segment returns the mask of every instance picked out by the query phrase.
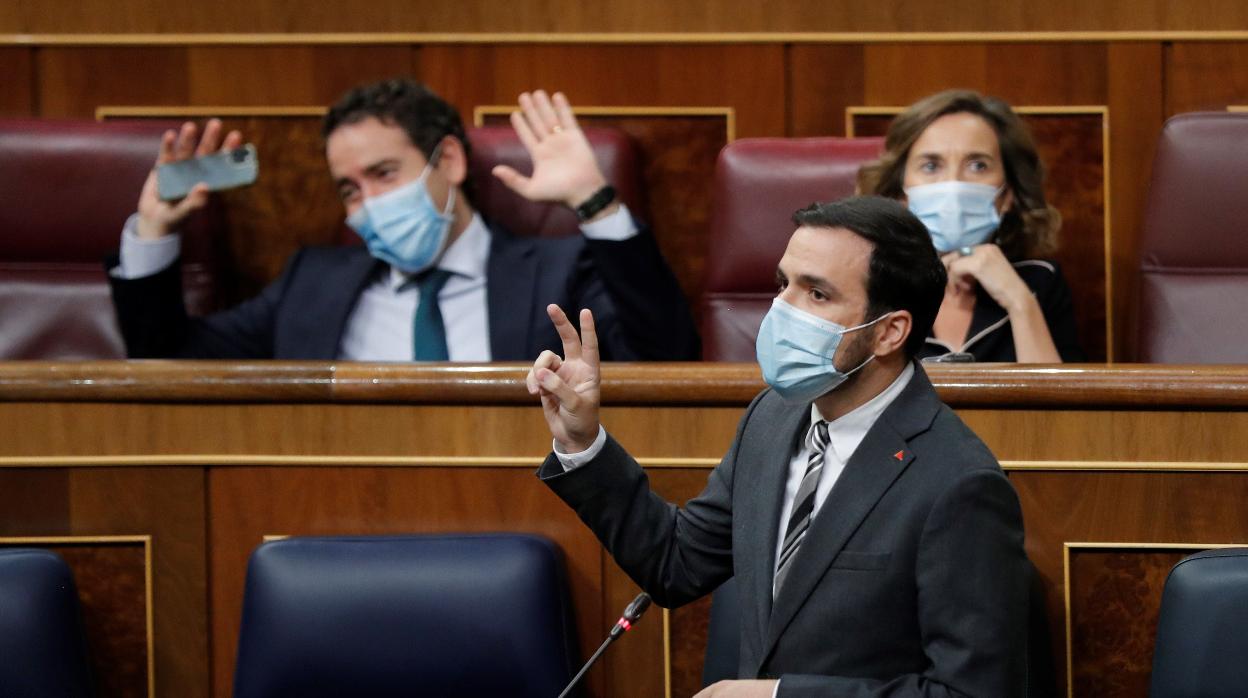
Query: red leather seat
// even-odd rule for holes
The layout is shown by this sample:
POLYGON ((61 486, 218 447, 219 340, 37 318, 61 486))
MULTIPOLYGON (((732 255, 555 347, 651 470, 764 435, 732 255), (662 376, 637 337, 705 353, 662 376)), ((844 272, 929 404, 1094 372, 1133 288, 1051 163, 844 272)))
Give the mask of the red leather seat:
MULTIPOLYGON (((469 177, 475 188, 474 207, 488 219, 500 224, 513 234, 524 236, 557 237, 573 234, 578 228, 578 221, 573 211, 558 203, 531 202, 513 192, 490 172, 496 165, 505 164, 526 175, 533 173, 531 159, 511 127, 507 125, 474 127, 466 130, 471 146, 469 177)), ((613 128, 588 127, 584 130, 606 179, 616 188, 617 194, 636 216, 646 220, 646 205, 639 148, 630 135, 613 128)), ((339 240, 345 244, 362 244, 357 235, 344 225, 339 240)))
POLYGON ((1137 360, 1156 363, 1248 363, 1248 312, 1248 246, 1245 242, 1248 231, 1248 113, 1187 113, 1168 120, 1158 142, 1141 240, 1137 360))
MULTIPOLYGON (((170 123, 25 120, 0 120, 0 186, 5 202, 0 214, 0 359, 95 359, 124 358, 125 350, 115 321, 103 259, 117 249, 125 219, 134 212, 142 185, 156 157, 160 136, 170 123)), ((208 230, 217 216, 211 210, 185 231, 183 249, 187 303, 192 314, 204 312, 217 306, 218 243, 208 230)))
POLYGON ((881 153, 883 139, 875 138, 740 139, 722 149, 716 167, 713 211, 706 268, 706 285, 702 300, 703 359, 714 361, 754 361, 757 330, 776 293, 775 269, 795 228, 790 219, 795 211, 817 201, 830 201, 854 194, 858 166, 881 153))

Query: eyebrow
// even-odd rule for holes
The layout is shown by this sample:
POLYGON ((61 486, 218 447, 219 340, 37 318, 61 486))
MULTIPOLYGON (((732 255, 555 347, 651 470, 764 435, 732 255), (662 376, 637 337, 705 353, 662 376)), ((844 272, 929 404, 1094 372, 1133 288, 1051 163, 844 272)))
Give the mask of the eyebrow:
MULTIPOLYGON (((998 159, 988 152, 978 151, 973 151, 968 153, 963 157, 968 158, 978 158, 992 160, 998 159)), ((922 152, 918 153, 918 158, 929 159, 944 159, 944 154, 937 152, 922 152)))
MULTIPOLYGON (((387 158, 371 164, 364 168, 364 172, 369 174, 373 173, 380 168, 391 165, 399 165, 399 160, 395 158, 387 158)), ((346 185, 354 185, 354 182, 348 177, 340 177, 335 180, 335 187, 340 188, 346 185)))

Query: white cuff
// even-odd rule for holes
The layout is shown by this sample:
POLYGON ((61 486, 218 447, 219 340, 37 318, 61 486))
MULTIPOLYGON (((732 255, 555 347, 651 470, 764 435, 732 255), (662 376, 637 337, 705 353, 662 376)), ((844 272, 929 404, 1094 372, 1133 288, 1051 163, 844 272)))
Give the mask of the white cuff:
POLYGON ((580 229, 587 238, 606 241, 624 241, 636 236, 638 232, 636 225, 626 205, 621 202, 615 212, 598 220, 581 224, 580 229))
POLYGON ((552 440, 552 449, 566 473, 589 462, 600 453, 605 445, 607 434, 604 427, 600 426, 599 433, 589 448, 578 453, 568 454, 560 451, 557 441, 552 440))
POLYGON ((138 213, 134 213, 128 218, 123 228, 120 249, 120 264, 109 271, 110 275, 116 278, 133 279, 153 275, 172 265, 180 254, 180 234, 173 233, 154 240, 140 239, 137 234, 138 213))
POLYGON ((773 690, 772 698, 777 698, 780 682, 780 680, 777 680, 773 690))

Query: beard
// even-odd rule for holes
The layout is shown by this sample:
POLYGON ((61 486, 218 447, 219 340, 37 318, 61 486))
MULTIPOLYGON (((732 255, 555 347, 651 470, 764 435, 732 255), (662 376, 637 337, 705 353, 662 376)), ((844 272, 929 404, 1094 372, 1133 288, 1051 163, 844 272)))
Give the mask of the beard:
POLYGON ((867 362, 873 353, 872 348, 874 341, 874 326, 848 335, 847 340, 843 345, 839 366, 834 359, 834 365, 840 372, 847 373, 853 371, 840 387, 845 387, 855 381, 861 374, 857 369, 867 362))

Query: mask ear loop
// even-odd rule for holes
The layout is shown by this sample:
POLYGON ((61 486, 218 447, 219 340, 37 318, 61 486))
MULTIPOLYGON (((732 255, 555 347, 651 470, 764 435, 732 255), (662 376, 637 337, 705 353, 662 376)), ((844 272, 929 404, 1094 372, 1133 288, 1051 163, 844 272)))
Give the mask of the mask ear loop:
MULTIPOLYGON (((841 335, 854 331, 868 327, 877 323, 887 317, 891 315, 893 311, 889 311, 872 320, 853 327, 848 328, 843 331, 841 335)), ((867 365, 875 358, 875 354, 873 353, 856 367, 844 373, 846 379, 867 365)))
MULTIPOLYGON (((421 179, 426 180, 433 170, 438 164, 443 151, 442 147, 446 137, 445 135, 435 146, 430 155, 424 172, 422 172, 421 179)), ((453 217, 456 198, 455 187, 448 184, 448 196, 447 203, 442 212, 442 217, 453 217)))

